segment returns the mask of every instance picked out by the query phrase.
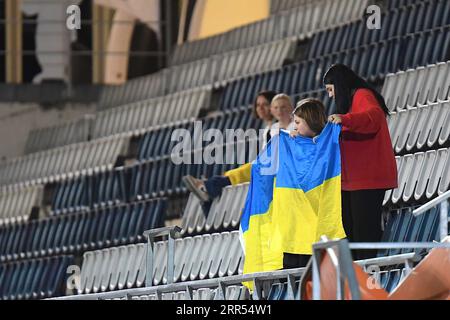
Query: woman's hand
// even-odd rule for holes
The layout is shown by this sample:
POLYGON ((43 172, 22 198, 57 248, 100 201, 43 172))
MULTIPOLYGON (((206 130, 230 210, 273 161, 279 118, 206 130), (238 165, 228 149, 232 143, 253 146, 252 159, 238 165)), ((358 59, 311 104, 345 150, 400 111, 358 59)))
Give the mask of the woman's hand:
POLYGON ((289 134, 291 138, 294 138, 298 136, 300 134, 295 130, 291 130, 289 134))
POLYGON ((328 117, 328 122, 330 122, 334 124, 341 124, 342 122, 341 115, 337 114, 333 114, 328 117))

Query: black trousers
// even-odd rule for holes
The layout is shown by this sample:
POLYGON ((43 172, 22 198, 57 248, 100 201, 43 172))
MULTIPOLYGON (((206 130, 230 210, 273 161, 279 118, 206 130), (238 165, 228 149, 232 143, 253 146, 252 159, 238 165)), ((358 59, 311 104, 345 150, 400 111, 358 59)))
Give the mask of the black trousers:
POLYGON ((284 253, 283 260, 283 269, 292 269, 304 267, 306 266, 308 262, 311 257, 311 255, 292 254, 288 253, 284 253))
MULTIPOLYGON (((382 204, 386 190, 378 189, 371 190, 342 191, 342 216, 343 224, 347 237, 350 242, 377 242, 381 241, 382 235, 381 223, 382 211, 382 204)), ((376 257, 377 250, 353 250, 352 255, 354 260, 365 259, 376 257)))

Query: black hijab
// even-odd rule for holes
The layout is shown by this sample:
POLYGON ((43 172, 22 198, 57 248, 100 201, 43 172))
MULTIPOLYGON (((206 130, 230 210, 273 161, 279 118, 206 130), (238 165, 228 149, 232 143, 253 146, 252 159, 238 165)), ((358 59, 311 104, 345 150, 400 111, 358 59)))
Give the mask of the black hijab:
POLYGON ((375 96, 380 106, 386 115, 389 114, 389 110, 386 105, 385 101, 381 94, 376 90, 365 80, 359 76, 351 69, 345 65, 341 64, 333 64, 326 73, 323 80, 324 85, 334 85, 335 91, 335 98, 337 113, 342 114, 347 114, 351 106, 354 93, 358 89, 363 88, 371 90, 375 96))

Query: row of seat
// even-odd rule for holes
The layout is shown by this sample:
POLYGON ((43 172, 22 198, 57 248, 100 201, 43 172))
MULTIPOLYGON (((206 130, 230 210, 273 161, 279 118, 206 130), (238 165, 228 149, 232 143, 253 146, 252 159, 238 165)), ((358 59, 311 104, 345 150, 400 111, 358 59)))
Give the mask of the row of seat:
POLYGON ((424 0, 383 0, 383 4, 386 8, 386 9, 390 10, 395 8, 399 8, 423 1, 424 0))
POLYGON ((74 256, 59 256, 57 257, 29 260, 5 264, 0 264, 0 298, 3 300, 40 299, 65 295, 67 273, 68 267, 74 264, 74 256))
POLYGON ((145 240, 143 236, 144 231, 164 226, 164 212, 166 204, 166 199, 153 200, 122 205, 59 216, 38 220, 34 220, 27 223, 0 228, 0 261, 7 261, 35 257, 80 252, 107 247, 139 242, 145 240))
MULTIPOLYGON (((249 300, 250 294, 247 288, 243 286, 227 286, 225 290, 225 297, 219 299, 219 293, 218 289, 202 288, 197 289, 193 290, 190 297, 188 299, 188 294, 184 291, 165 293, 161 293, 161 296, 159 297, 155 294, 134 296, 130 299, 135 300, 185 300, 190 299, 195 301, 202 300, 231 300, 235 301, 242 300, 249 300)), ((123 300, 127 298, 117 298, 111 300, 123 300)))
POLYGON ((409 109, 418 106, 450 99, 450 68, 450 61, 428 65, 393 73, 387 75, 383 86, 382 93, 390 110, 398 110, 409 109))
POLYGON ((32 212, 32 209, 40 207, 43 197, 43 186, 41 185, 28 186, 22 185, 15 185, 0 188, 0 227, 3 226, 23 222, 28 220, 32 212))
MULTIPOLYGON (((450 187, 450 177, 447 172, 450 172, 450 153, 449 149, 434 150, 397 157, 399 176, 399 188, 387 191, 384 200, 384 206, 406 204, 432 198, 447 191, 450 187)), ((183 214, 182 225, 182 235, 188 235, 197 234, 207 232, 213 232, 230 229, 237 229, 240 223, 240 216, 244 206, 247 194, 248 184, 226 187, 220 197, 214 200, 206 218, 199 201, 194 195, 190 195, 183 214)))
MULTIPOLYGON (((263 72, 281 67, 286 60, 292 60, 295 52, 296 41, 288 39, 262 44, 248 49, 241 49, 215 55, 207 55, 204 59, 169 67, 151 75, 134 79, 125 85, 104 88, 99 104, 102 110, 159 97, 163 100, 167 100, 166 95, 172 95, 179 96, 180 92, 229 80, 242 74, 243 70, 248 73, 263 72)), ((170 114, 178 116, 175 112, 170 114)), ((167 122, 167 120, 159 123, 167 122)))
MULTIPOLYGON (((383 203, 396 205, 413 201, 420 201, 432 198, 439 194, 443 193, 449 189, 450 179, 448 175, 450 168, 450 158, 448 149, 444 148, 400 156, 396 157, 399 174, 399 188, 387 192, 383 203)), ((184 188, 180 188, 182 176, 189 174, 199 177, 203 176, 210 177, 237 166, 237 165, 204 165, 174 165, 170 159, 146 162, 135 165, 132 169, 131 196, 151 197, 184 192, 184 188)), ((440 128, 431 131, 432 135, 428 135, 425 126, 422 128, 427 141, 437 141, 435 137, 440 128)), ((448 133, 447 138, 442 140, 443 145, 448 144, 448 133)), ((443 123, 444 130, 439 132, 446 134, 448 130, 443 123)), ((414 135, 409 133, 412 140, 414 135)), ((394 139, 395 144, 400 140, 394 139)), ((397 130, 392 133, 397 134, 397 130)))
POLYGON ((250 108, 236 109, 232 112, 221 113, 202 119, 201 128, 198 122, 188 122, 166 126, 148 132, 141 138, 138 153, 138 160, 151 160, 166 156, 171 154, 174 145, 180 141, 174 139, 178 136, 172 136, 175 130, 185 130, 183 137, 189 140, 194 146, 194 141, 201 141, 201 146, 206 147, 210 142, 202 140, 208 129, 218 129, 226 139, 226 129, 241 129, 245 130, 250 129, 262 129, 263 124, 261 120, 255 118, 250 108))
POLYGON ((386 192, 383 203, 385 205, 396 205, 407 204, 412 202, 425 201, 429 200, 449 190, 450 188, 450 155, 450 149, 444 148, 443 149, 433 150, 411 154, 396 158, 398 170, 398 188, 386 192))
POLYGON ((288 39, 272 42, 245 49, 236 50, 180 65, 173 66, 166 70, 172 78, 168 83, 168 92, 175 92, 203 85, 208 85, 216 83, 223 84, 243 74, 253 74, 276 69, 282 67, 285 62, 293 60, 297 43, 294 39, 288 39))
POLYGON ((390 38, 415 33, 440 27, 450 25, 450 2, 443 0, 429 0, 396 10, 391 10, 381 16, 381 29, 368 29, 366 18, 332 29, 322 31, 313 35, 306 56, 310 59, 320 56, 372 43, 390 39, 390 38))
POLYGON ((183 213, 181 225, 182 229, 181 234, 184 236, 196 234, 216 232, 228 229, 239 229, 241 213, 244 207, 248 189, 248 184, 241 184, 243 185, 231 186, 224 188, 220 197, 215 199, 212 204, 206 219, 199 199, 191 193, 189 197, 183 213))
POLYGON ((163 124, 197 118, 201 109, 209 108, 211 93, 211 88, 198 88, 196 89, 177 93, 167 96, 138 102, 107 110, 97 113, 94 121, 93 134, 94 138, 102 137, 124 132, 136 131, 140 132, 150 127, 163 124))
POLYGON ((430 148, 435 148, 445 146, 450 142, 450 100, 441 102, 433 103, 416 108, 401 110, 397 112, 392 112, 387 119, 392 143, 394 150, 396 154, 409 153, 430 148))
POLYGON ((130 137, 127 133, 119 136, 114 136, 82 143, 69 145, 16 158, 9 160, 0 167, 0 185, 12 184, 22 182, 34 180, 38 183, 42 183, 58 181, 66 178, 70 174, 78 174, 83 173, 89 170, 102 170, 111 169, 120 155, 125 155, 128 150, 128 145, 130 141, 130 137))
POLYGON ((119 167, 109 171, 101 172, 91 175, 82 176, 57 183, 53 195, 51 205, 51 214, 61 214, 79 211, 84 209, 109 206, 116 204, 122 203, 127 201, 127 192, 128 180, 124 172, 123 167, 119 167))
POLYGON ((255 47, 262 44, 280 40, 285 38, 294 37, 302 39, 319 30, 342 24, 344 22, 358 19, 362 17, 368 1, 364 0, 319 0, 315 1, 308 1, 302 4, 298 8, 272 15, 265 19, 261 20, 236 28, 224 33, 199 40, 184 43, 175 47, 171 61, 171 65, 175 65, 202 59, 214 55, 221 54, 242 48, 255 47))
MULTIPOLYGON (((423 66, 441 61, 447 61, 450 57, 450 26, 421 33, 400 37, 347 50, 286 66, 280 69, 252 76, 246 76, 230 83, 225 87, 219 104, 220 108, 224 110, 240 106, 246 106, 253 103, 255 93, 264 89, 270 89, 290 95, 313 91, 323 88, 323 75, 332 64, 341 63, 348 65, 357 73, 370 81, 376 81, 384 78, 389 74, 402 70, 423 66)), ((387 82, 385 86, 393 87, 395 80, 391 83, 387 82)), ((394 90, 395 94, 402 95, 402 91, 394 90)), ((434 76, 435 72, 431 72, 430 77, 434 76)), ((443 84, 447 81, 444 77, 443 84)), ((435 82, 429 82, 431 86, 435 82)))
MULTIPOLYGON (((440 223, 440 209, 435 207, 418 216, 414 216, 412 213, 413 207, 407 207, 391 211, 388 216, 388 219, 381 242, 427 242, 440 241, 439 227, 440 223)), ((382 249, 377 252, 379 257, 408 253, 414 251, 413 249, 382 249)))
POLYGON ((166 95, 165 86, 165 77, 160 73, 155 73, 145 76, 127 80, 127 82, 121 85, 111 85, 103 87, 100 96, 98 107, 101 110, 130 103, 137 101, 142 101, 151 98, 166 95))
MULTIPOLYGON (((244 153, 239 153, 235 151, 232 159, 232 163, 228 164, 206 164, 202 152, 194 153, 189 153, 189 159, 194 163, 196 157, 201 160, 202 164, 175 164, 172 158, 168 157, 153 161, 138 163, 129 168, 131 172, 130 200, 134 199, 151 198, 161 196, 167 196, 185 194, 186 190, 181 181, 182 177, 186 175, 192 175, 196 177, 210 177, 216 175, 220 175, 224 172, 235 168, 239 166, 238 161, 242 164, 254 160, 254 157, 250 158, 250 155, 256 155, 256 153, 250 153, 247 151, 244 153)), ((250 143, 246 142, 244 148, 248 151, 250 143)), ((227 154, 225 145, 223 155, 227 154)), ((236 145, 230 145, 230 149, 235 147, 236 145)), ((223 161, 227 160, 224 156, 223 161)))
POLYGON ((29 132, 26 143, 25 150, 26 154, 63 146, 65 145, 87 141, 90 137, 90 132, 93 120, 93 115, 86 115, 79 119, 61 124, 51 127, 34 129, 29 132))
MULTIPOLYGON (((378 284, 389 293, 393 291, 406 275, 405 269, 392 269, 394 270, 381 271, 377 274, 371 275, 376 279, 378 284)), ((268 294, 267 300, 271 301, 284 300, 288 300, 288 286, 287 282, 280 282, 272 284, 272 285, 268 294)), ((298 289, 299 284, 300 286, 300 281, 296 281, 295 284, 294 296, 294 300, 301 300, 300 292, 298 289)))
MULTIPOLYGON (((175 241, 174 282, 220 277, 242 273, 243 263, 243 254, 239 239, 239 232, 226 232, 218 234, 210 234, 193 237, 182 238, 175 241)), ((83 262, 81 270, 81 285, 78 294, 111 291, 144 286, 146 278, 146 244, 136 244, 127 246, 115 247, 96 251, 86 252, 83 257, 83 262)), ((154 243, 154 254, 153 285, 167 284, 166 270, 167 266, 167 240, 154 243)))
MULTIPOLYGON (((269 2, 271 3, 270 12, 273 14, 280 13, 278 12, 294 9, 307 3, 312 1, 310 0, 273 0, 269 2)), ((400 8, 411 4, 419 2, 424 0, 381 0, 376 2, 376 4, 381 5, 383 9, 387 10, 391 10, 396 8, 400 8)), ((341 2, 335 1, 344 6, 349 6, 352 4, 341 2)), ((369 4, 365 4, 362 8, 366 8, 369 4)))

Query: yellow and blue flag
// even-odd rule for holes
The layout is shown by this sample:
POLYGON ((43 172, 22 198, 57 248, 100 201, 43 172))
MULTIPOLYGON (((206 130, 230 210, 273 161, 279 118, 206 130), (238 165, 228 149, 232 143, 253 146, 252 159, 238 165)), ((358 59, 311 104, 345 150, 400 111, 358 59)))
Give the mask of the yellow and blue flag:
POLYGON ((283 268, 283 253, 302 254, 312 254, 312 244, 318 241, 323 234, 332 239, 344 238, 345 234, 342 223, 341 204, 341 164, 339 144, 339 137, 341 126, 329 123, 317 137, 311 138, 302 137, 290 138, 288 132, 283 131, 272 139, 251 165, 251 180, 244 209, 242 214, 240 229, 245 254, 244 273, 248 273, 277 270, 283 268))

